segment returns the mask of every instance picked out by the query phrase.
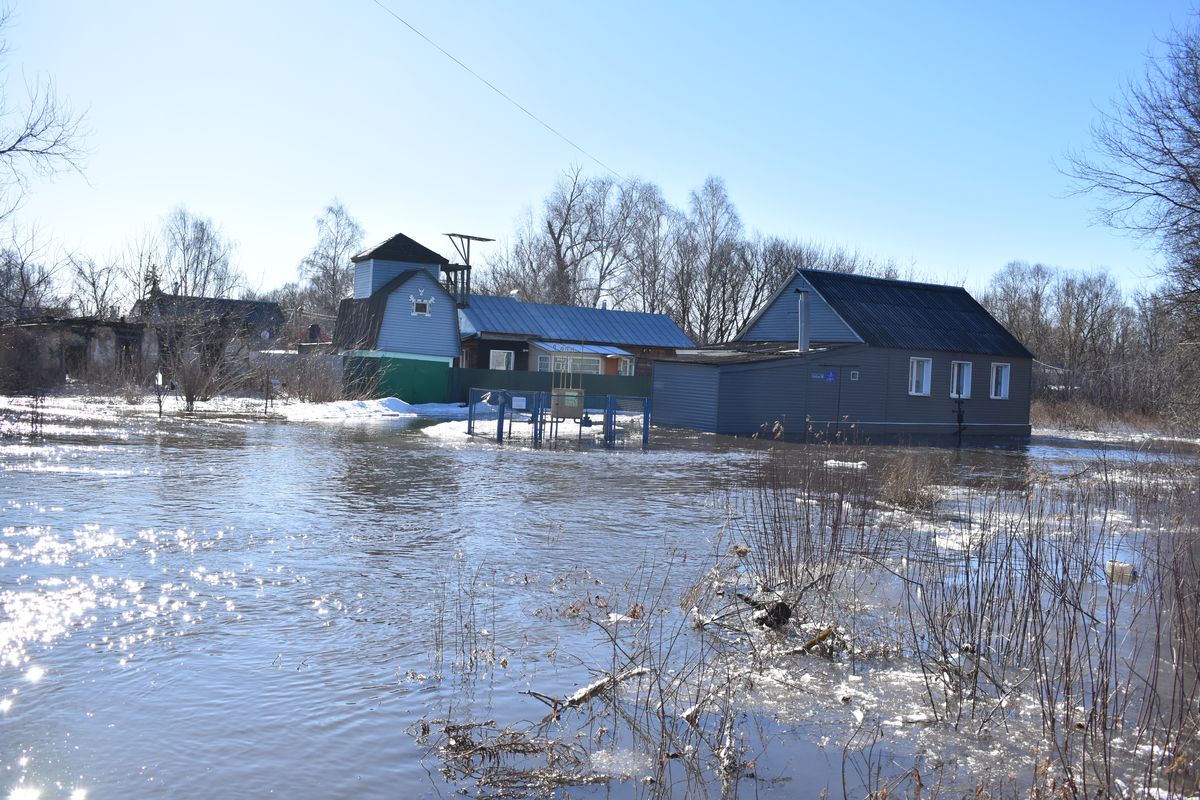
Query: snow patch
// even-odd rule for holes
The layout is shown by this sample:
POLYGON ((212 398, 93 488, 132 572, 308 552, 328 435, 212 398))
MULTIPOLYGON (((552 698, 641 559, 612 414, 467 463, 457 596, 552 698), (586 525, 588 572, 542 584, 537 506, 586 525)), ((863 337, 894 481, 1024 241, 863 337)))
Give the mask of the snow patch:
POLYGON ((829 459, 824 462, 824 466, 837 469, 863 470, 868 468, 868 463, 864 461, 849 462, 829 459))
POLYGON ((414 406, 394 397, 373 400, 338 401, 323 403, 300 403, 277 406, 276 410, 290 421, 342 421, 388 417, 415 417, 420 416, 414 406))
POLYGON ((617 777, 626 777, 635 778, 653 774, 654 770, 650 757, 647 753, 628 750, 615 750, 599 750, 592 753, 590 757, 592 769, 595 773, 617 777))

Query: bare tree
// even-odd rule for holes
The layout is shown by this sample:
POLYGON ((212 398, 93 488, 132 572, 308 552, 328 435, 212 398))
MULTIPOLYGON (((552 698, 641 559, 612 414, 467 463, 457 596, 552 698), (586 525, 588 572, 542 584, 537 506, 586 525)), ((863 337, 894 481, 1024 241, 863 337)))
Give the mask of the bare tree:
POLYGON ((1151 60, 1143 81, 1127 86, 1111 110, 1091 130, 1096 156, 1071 155, 1069 169, 1081 191, 1097 194, 1103 199, 1099 214, 1104 223, 1157 239, 1167 257, 1168 298, 1191 309, 1193 330, 1200 333, 1200 323, 1196 319, 1200 304, 1200 31, 1195 28, 1174 34, 1163 57, 1151 60))
POLYGON ((166 379, 175 381, 185 400, 185 411, 192 412, 197 400, 208 400, 241 384, 251 372, 244 344, 245 331, 239 320, 230 314, 220 315, 197 310, 194 314, 165 317, 155 320, 154 327, 157 337, 161 369, 166 379))
POLYGON ((530 209, 526 209, 518 221, 512 240, 494 249, 481 272, 473 280, 474 289, 482 294, 501 295, 512 294, 528 301, 541 301, 546 299, 546 270, 549 260, 539 226, 530 209))
POLYGON ((584 272, 580 275, 582 304, 596 307, 611 299, 615 305, 621 305, 624 299, 619 277, 624 272, 633 233, 633 212, 638 191, 636 182, 618 183, 607 177, 591 179, 587 188, 586 212, 588 219, 588 229, 593 245, 590 258, 584 265, 584 272))
POLYGON ((1043 358, 1051 358, 1051 316, 1053 312, 1053 287, 1055 280, 1055 270, 1044 265, 1015 261, 1008 264, 994 275, 981 298, 982 303, 998 321, 1033 352, 1043 358))
POLYGON ((15 230, 10 233, 9 240, 0 247, 0 319, 17 319, 52 309, 58 311, 61 303, 54 293, 56 275, 59 270, 58 265, 47 264, 45 250, 37 243, 35 232, 21 236, 15 230))
POLYGON ((498 293, 516 291, 525 300, 594 307, 608 301, 620 306, 624 301, 627 285, 622 279, 628 259, 638 187, 637 182, 618 183, 607 177, 589 178, 577 167, 563 174, 543 204, 541 215, 536 217, 529 211, 519 222, 514 238, 507 247, 498 248, 476 286, 483 291, 498 293))
POLYGON ((688 320, 688 330, 700 343, 722 342, 734 333, 737 315, 733 311, 740 299, 742 273, 737 255, 742 233, 742 223, 722 180, 710 176, 701 187, 691 193, 685 235, 691 242, 684 252, 696 262, 685 269, 693 276, 690 287, 692 314, 688 320))
MULTIPOLYGON (((6 95, 0 91, 0 220, 7 218, 15 211, 28 188, 30 175, 49 175, 66 170, 79 170, 82 153, 79 146, 82 118, 72 113, 68 106, 57 98, 52 82, 38 79, 27 86, 28 97, 24 104, 12 105, 6 95)), ((0 8, 0 36, 10 21, 10 11, 0 8)), ((0 42, 0 64, 6 55, 7 45, 0 42)))
POLYGON ((589 181, 582 173, 582 168, 577 166, 562 177, 545 203, 543 222, 546 238, 546 246, 543 252, 550 258, 545 294, 547 302, 574 305, 581 302, 584 265, 597 246, 593 230, 594 215, 590 212, 589 181))
POLYGON ((630 188, 630 230, 624 269, 621 277, 623 305, 637 311, 662 314, 667 311, 673 243, 682 224, 681 215, 666 202, 658 186, 640 182, 630 188))
POLYGON ((353 266, 351 259, 361 248, 364 236, 363 228, 349 213, 336 197, 317 219, 318 241, 312 250, 300 263, 299 272, 302 279, 306 281, 315 307, 311 310, 321 314, 335 316, 341 300, 351 292, 353 280, 353 266))
POLYGON ((107 317, 118 317, 131 301, 129 287, 122 267, 114 258, 102 263, 87 255, 75 253, 67 256, 66 263, 71 279, 71 299, 74 310, 82 316, 107 317))
POLYGON ((160 255, 162 259, 157 275, 160 287, 170 293, 189 296, 228 297, 242 284, 242 278, 231 264, 233 245, 210 219, 193 214, 181 206, 169 214, 163 223, 160 255))
POLYGON ((152 288, 159 286, 159 265, 163 263, 161 242, 157 231, 148 227, 129 239, 123 252, 117 260, 122 279, 129 293, 128 304, 131 309, 134 301, 147 299, 152 288))

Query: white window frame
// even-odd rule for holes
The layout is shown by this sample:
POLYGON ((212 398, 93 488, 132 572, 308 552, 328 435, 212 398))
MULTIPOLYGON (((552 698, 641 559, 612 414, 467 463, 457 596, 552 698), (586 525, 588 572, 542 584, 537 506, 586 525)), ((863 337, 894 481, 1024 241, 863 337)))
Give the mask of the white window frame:
POLYGON ((972 371, 972 362, 966 361, 952 361, 950 373, 950 397, 956 399, 969 399, 971 395, 972 371), (963 390, 960 394, 957 390, 960 382, 963 390), (961 373, 962 380, 958 381, 961 373))
POLYGON ((549 355, 539 354, 537 357, 537 370, 540 372, 552 371, 550 369, 551 360, 549 355))
POLYGON ((989 393, 990 399, 1003 400, 1009 399, 1011 372, 1011 364, 1007 362, 993 362, 991 365, 989 388, 989 393), (1002 371, 1003 379, 1001 383, 1001 389, 1000 393, 996 393, 996 381, 997 373, 1002 371))
POLYGON ((570 359, 570 372, 573 374, 594 374, 599 375, 604 373, 600 356, 572 356, 570 359))
POLYGON ((549 371, 572 374, 603 374, 602 358, 598 356, 575 354, 555 354, 551 356, 539 356, 539 371, 549 371), (549 368, 543 369, 543 358, 548 359, 549 368))
POLYGON ((635 376, 635 362, 633 358, 629 357, 621 357, 618 366, 618 375, 625 376, 635 376))
POLYGON ((489 360, 489 369, 500 371, 513 371, 515 362, 515 352, 512 350, 500 350, 494 349, 490 351, 489 360), (497 366, 497 355, 501 356, 500 361, 501 366, 497 366))
POLYGON ((930 396, 930 389, 932 374, 932 358, 926 357, 910 357, 908 385, 908 395, 913 396, 930 396), (921 391, 917 391, 916 382, 917 366, 921 366, 921 391))
POLYGON ((435 298, 431 297, 417 296, 410 295, 411 309, 411 316, 420 316, 429 317, 432 313, 432 307, 435 298), (425 311, 418 311, 418 304, 424 304, 425 311))

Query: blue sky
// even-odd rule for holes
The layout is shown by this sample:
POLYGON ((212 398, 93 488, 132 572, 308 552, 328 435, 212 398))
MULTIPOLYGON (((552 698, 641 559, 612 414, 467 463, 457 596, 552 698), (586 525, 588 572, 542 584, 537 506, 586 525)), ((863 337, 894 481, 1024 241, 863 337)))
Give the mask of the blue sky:
MULTIPOLYGON (((1126 82, 1139 78, 1161 38, 1190 21, 1190 6, 1181 2, 834 3, 560 2, 425 3, 379 0, 615 171, 658 183, 677 205, 710 174, 722 177, 748 229, 840 245, 897 262, 928 278, 981 288, 994 271, 1015 258, 1083 270, 1107 266, 1128 291, 1150 283, 1159 259, 1151 247, 1092 222, 1093 199, 1068 196, 1070 182, 1058 171, 1067 152, 1089 146, 1089 127, 1126 82)), ((270 289, 296 277, 296 265, 315 241, 313 219, 335 195, 364 226, 371 242, 401 231, 450 256, 446 230, 506 238, 523 209, 539 205, 558 175, 575 164, 601 169, 428 45, 373 2, 16 0, 8 35, 7 83, 13 99, 34 76, 52 77, 60 96, 87 115, 87 172, 35 183, 19 217, 57 247, 107 255, 181 204, 215 220, 238 245, 236 260, 254 288, 270 289)))

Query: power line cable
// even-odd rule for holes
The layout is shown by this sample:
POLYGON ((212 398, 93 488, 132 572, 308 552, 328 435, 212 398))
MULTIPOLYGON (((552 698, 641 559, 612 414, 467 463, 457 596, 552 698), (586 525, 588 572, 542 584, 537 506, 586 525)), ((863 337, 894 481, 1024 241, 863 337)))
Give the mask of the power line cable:
POLYGON ((410 30, 504 99, 566 143, 616 177, 621 178, 620 174, 532 112, 480 74, 464 63, 392 10, 379 0, 371 0, 381 9, 410 30))

